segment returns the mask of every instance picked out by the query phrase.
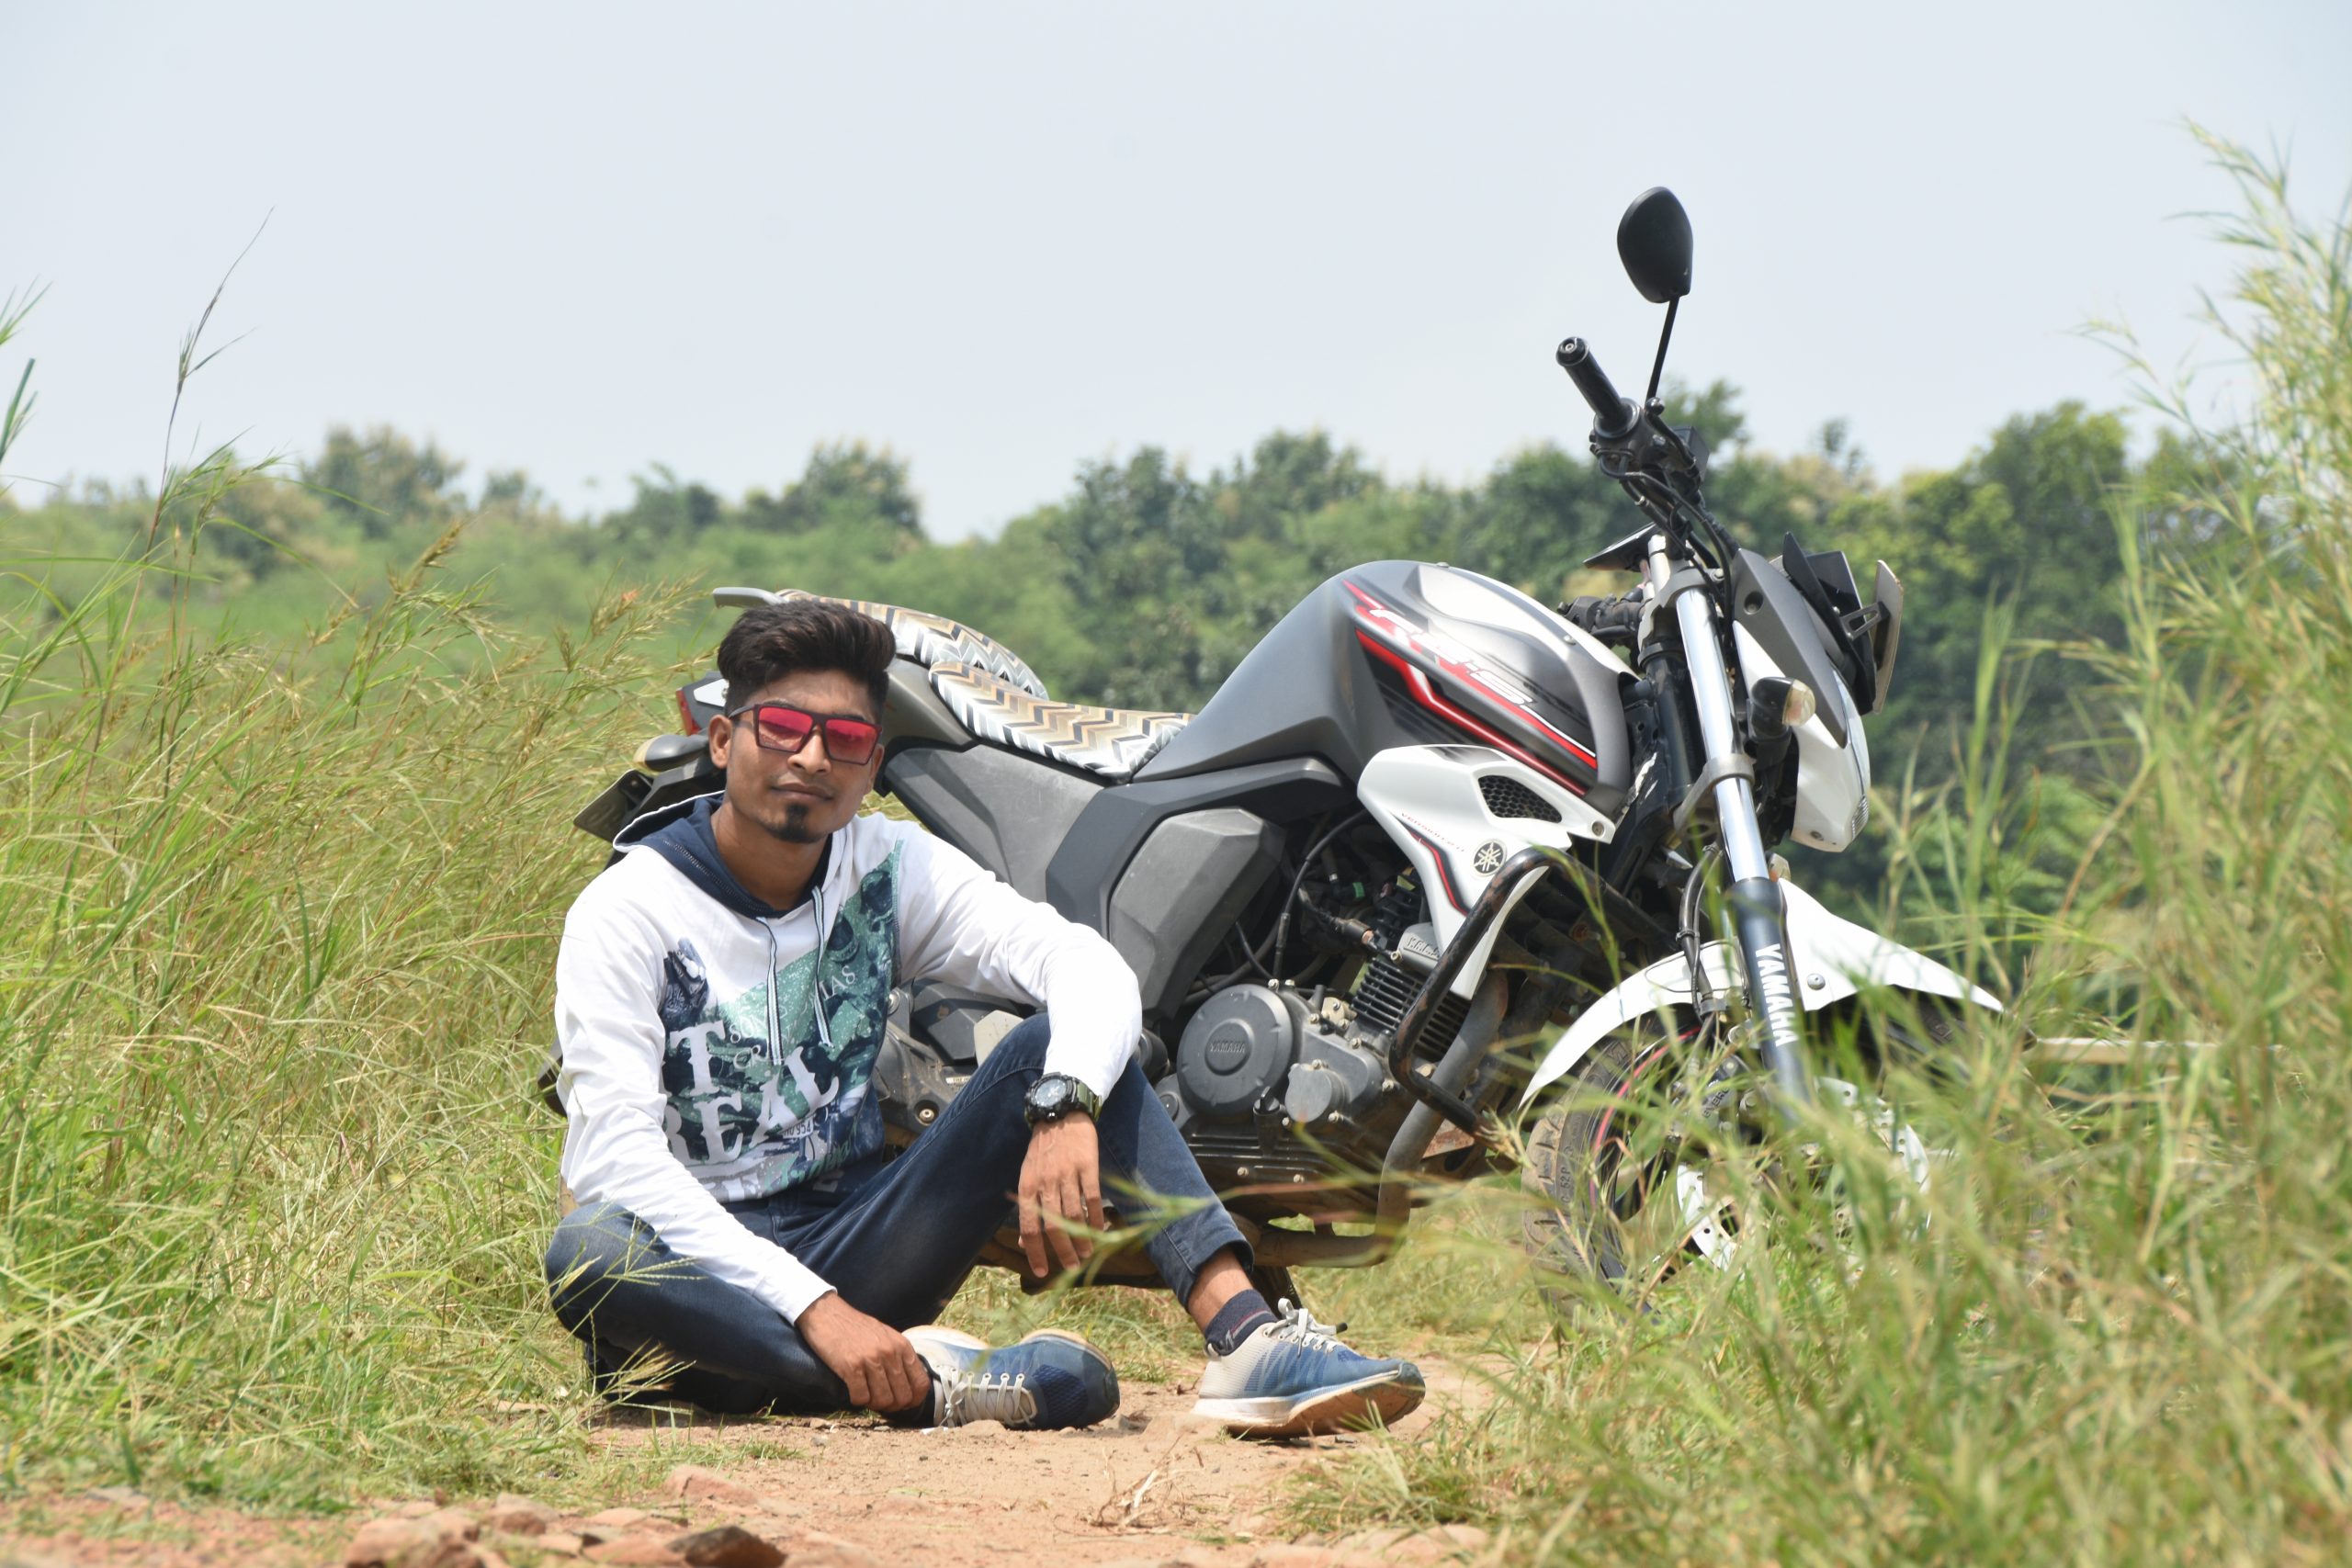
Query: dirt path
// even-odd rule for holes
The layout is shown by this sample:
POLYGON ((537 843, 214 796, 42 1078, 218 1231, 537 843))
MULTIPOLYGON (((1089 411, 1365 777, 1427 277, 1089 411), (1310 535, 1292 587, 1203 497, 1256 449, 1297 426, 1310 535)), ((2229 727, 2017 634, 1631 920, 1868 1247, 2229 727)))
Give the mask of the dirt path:
MULTIPOLYGON (((1420 1439, 1440 1410, 1484 1404, 1487 1389, 1473 1369, 1424 1357, 1431 1398, 1388 1435, 1350 1435, 1283 1444, 1244 1443, 1187 1418, 1193 1394, 1184 1383, 1129 1384, 1119 1418, 1082 1433, 1012 1434, 993 1423, 933 1433, 896 1430, 868 1420, 785 1420, 717 1427, 693 1434, 705 1446, 702 1466, 674 1472, 656 1495, 612 1497, 615 1512, 524 1515, 520 1505, 457 1498, 453 1505, 482 1529, 469 1563, 456 1547, 445 1568, 575 1562, 680 1562, 664 1546, 685 1533, 735 1524, 783 1551, 790 1568, 962 1568, 1024 1563, 1127 1568, 1172 1563, 1190 1568, 1317 1568, 1342 1562, 1476 1561, 1487 1544, 1475 1530, 1398 1540, 1392 1531, 1333 1541, 1289 1540, 1272 1513, 1289 1479, 1346 1449, 1420 1439), (528 1517, 536 1530, 526 1536, 496 1528, 528 1517)), ((339 1564, 366 1515, 311 1521, 257 1520, 224 1510, 176 1508, 119 1491, 16 1503, 0 1510, 0 1568, 93 1564, 198 1568, 246 1563, 339 1564)), ((616 1451, 663 1442, 673 1434, 617 1421, 601 1427, 594 1441, 616 1451)), ((427 1515, 435 1502, 387 1503, 386 1514, 427 1515)))

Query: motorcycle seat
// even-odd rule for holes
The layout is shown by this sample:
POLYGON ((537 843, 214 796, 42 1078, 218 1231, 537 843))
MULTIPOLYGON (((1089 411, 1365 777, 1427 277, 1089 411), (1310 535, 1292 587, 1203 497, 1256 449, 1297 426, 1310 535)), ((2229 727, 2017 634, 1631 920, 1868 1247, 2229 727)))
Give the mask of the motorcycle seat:
POLYGON ((922 666, 946 706, 977 738, 1117 782, 1125 781, 1167 744, 1193 716, 1179 713, 1118 709, 1051 700, 1043 682, 1016 653, 982 632, 949 617, 876 602, 851 600, 787 588, 770 596, 775 600, 815 600, 844 605, 889 626, 899 656, 922 666))
POLYGON ((899 656, 930 670, 948 664, 976 669, 1017 690, 1042 700, 1048 694, 1043 682, 1017 653, 977 629, 949 617, 876 602, 856 601, 787 588, 770 596, 776 601, 812 600, 842 605, 884 623, 893 633, 899 656))
POLYGON ((934 663, 929 671, 932 685, 956 718, 978 738, 1088 772, 1112 782, 1125 781, 1182 729, 1193 716, 1180 713, 1119 709, 1051 700, 1041 692, 1009 682, 978 665, 957 662, 934 663))

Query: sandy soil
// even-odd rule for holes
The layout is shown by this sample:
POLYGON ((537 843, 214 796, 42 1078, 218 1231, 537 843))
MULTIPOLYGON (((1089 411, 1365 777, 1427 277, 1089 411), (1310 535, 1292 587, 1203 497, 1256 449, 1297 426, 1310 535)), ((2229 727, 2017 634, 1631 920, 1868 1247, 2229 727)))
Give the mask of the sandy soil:
MULTIPOLYGON (((736 1523, 784 1550, 791 1568, 1069 1564, 1102 1568, 1182 1563, 1186 1568, 1316 1568, 1340 1562, 1475 1561, 1487 1554, 1485 1538, 1466 1529, 1411 1539, 1383 1531, 1331 1542, 1288 1539, 1271 1515, 1289 1481, 1345 1449, 1421 1439, 1439 1410, 1484 1403, 1487 1389, 1474 1369, 1424 1358, 1431 1398, 1392 1431, 1272 1444, 1238 1441, 1186 1417, 1193 1395, 1186 1383, 1130 1384, 1115 1421, 1076 1433, 1010 1433, 992 1423, 932 1433, 896 1430, 865 1419, 739 1423, 695 1434, 742 1455, 712 1461, 653 1495, 610 1499, 646 1517, 564 1515, 541 1522, 552 1533, 526 1537, 487 1529, 477 1545, 516 1567, 582 1561, 569 1538, 582 1535, 585 1562, 662 1562, 650 1549, 687 1530, 736 1523)), ((187 1509, 114 1488, 99 1494, 18 1501, 0 1507, 0 1568, 153 1564, 160 1568, 339 1563, 366 1514, 302 1521, 256 1519, 222 1509, 187 1509)), ((496 1514, 492 1499, 385 1500, 381 1512, 422 1514, 444 1500, 481 1521, 496 1514)), ((600 1427, 594 1440, 621 1449, 655 1440, 640 1419, 621 1416, 600 1427)))

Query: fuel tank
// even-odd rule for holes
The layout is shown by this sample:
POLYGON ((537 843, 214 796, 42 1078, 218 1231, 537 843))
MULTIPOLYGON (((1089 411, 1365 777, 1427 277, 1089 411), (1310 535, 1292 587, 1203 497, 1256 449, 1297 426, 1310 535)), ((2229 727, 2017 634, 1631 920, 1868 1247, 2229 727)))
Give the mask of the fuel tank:
POLYGON ((1618 816, 1634 773, 1621 691, 1633 674, 1606 649, 1579 637, 1564 619, 1510 586, 1456 567, 1407 561, 1382 561, 1353 568, 1325 581, 1278 623, 1188 725, 1136 774, 1136 782, 1173 779, 1263 761, 1313 755, 1353 783, 1372 756, 1391 747, 1465 741, 1496 747, 1564 784, 1606 817, 1618 816))

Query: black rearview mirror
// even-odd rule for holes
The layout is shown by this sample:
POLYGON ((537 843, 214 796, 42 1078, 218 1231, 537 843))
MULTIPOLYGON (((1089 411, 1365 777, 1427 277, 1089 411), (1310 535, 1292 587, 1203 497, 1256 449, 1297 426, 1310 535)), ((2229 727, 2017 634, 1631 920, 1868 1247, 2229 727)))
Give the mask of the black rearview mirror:
POLYGON ((1631 204, 1621 220, 1616 241, 1621 259, 1636 289, 1651 303, 1667 303, 1679 299, 1690 291, 1693 243, 1692 230, 1685 209, 1671 191, 1662 186, 1646 190, 1631 204))

